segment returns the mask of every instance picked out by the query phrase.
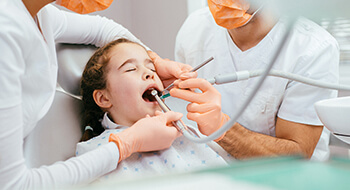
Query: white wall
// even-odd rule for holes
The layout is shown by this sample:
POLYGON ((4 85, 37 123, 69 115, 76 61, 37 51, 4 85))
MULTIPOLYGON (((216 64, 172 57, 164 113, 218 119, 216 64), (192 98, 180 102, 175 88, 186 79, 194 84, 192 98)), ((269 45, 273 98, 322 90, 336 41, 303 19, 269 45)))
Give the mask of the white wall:
MULTIPOLYGON (((144 43, 161 56, 165 58, 174 59, 174 50, 176 34, 187 17, 187 0, 115 0, 108 9, 94 14, 102 15, 112 19, 125 27, 140 39, 144 43)), ((198 0, 191 0, 196 1, 198 0)))
POLYGON ((207 6, 207 0, 187 0, 187 9, 189 14, 198 9, 203 7, 207 6))
MULTIPOLYGON (((130 31, 154 51, 164 58, 174 59, 174 48, 176 35, 189 13, 207 5, 207 0, 115 0, 107 10, 97 12, 91 14, 96 14, 107 17, 122 25, 130 31)), ((65 9, 61 7, 57 6, 60 8, 65 9)))

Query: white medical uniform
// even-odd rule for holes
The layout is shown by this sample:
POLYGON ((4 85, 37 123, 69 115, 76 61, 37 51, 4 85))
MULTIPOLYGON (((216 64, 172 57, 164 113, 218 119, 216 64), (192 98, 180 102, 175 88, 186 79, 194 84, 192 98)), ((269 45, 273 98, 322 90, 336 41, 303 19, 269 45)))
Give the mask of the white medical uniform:
MULTIPOLYGON (((210 144, 201 143, 201 144, 192 142, 186 139, 183 135, 175 140, 170 148, 160 151, 140 153, 135 153, 119 163, 117 169, 100 179, 101 180, 112 177, 119 179, 124 178, 137 177, 153 175, 170 174, 168 173, 189 171, 201 168, 228 165, 225 160, 229 161, 233 158, 224 151, 214 150, 210 144)), ((88 152, 108 143, 109 135, 112 133, 118 133, 128 128, 129 127, 118 125, 110 120, 106 113, 103 118, 102 125, 105 129, 103 133, 87 141, 78 143, 76 151, 77 156, 83 155, 88 152)))
POLYGON ((45 7, 37 14, 42 33, 38 29, 37 25, 25 7, 21 0, 1 0, 0 5, 0 50, 1 54, 0 59, 0 138, 0 189, 35 189, 42 188, 46 189, 81 183, 87 183, 115 169, 119 158, 119 152, 117 147, 114 143, 110 143, 97 150, 88 153, 78 158, 72 158, 65 162, 59 162, 55 164, 34 169, 27 168, 23 154, 23 140, 35 127, 37 123, 47 112, 52 103, 56 87, 57 73, 57 61, 55 47, 55 42, 94 44, 100 47, 118 36, 138 41, 133 35, 121 26, 108 19, 97 16, 84 16, 61 11, 51 5, 45 7))
MULTIPOLYGON (((279 21, 261 42, 254 47, 246 51, 241 51, 233 42, 227 30, 216 24, 208 8, 204 8, 190 15, 185 22, 177 35, 175 53, 175 60, 194 66, 213 56, 215 60, 197 71, 200 78, 211 78, 219 74, 229 73, 237 71, 263 69, 269 64, 286 28, 284 18, 279 21)), ((275 136, 275 128, 276 116, 289 121, 313 125, 322 125, 318 118, 313 105, 319 100, 337 97, 337 91, 313 87, 297 82, 275 77, 268 77, 253 100, 238 120, 241 125, 253 131, 268 135, 275 136)), ((292 31, 285 48, 282 51, 273 69, 289 72, 314 79, 338 84, 339 48, 335 39, 321 27, 309 20, 300 18, 297 22, 292 31)), ((231 116, 241 106, 243 102, 249 95, 258 79, 254 78, 245 81, 215 86, 222 96, 222 111, 231 116)), ((325 128, 312 156, 312 160, 326 160, 329 156, 329 131, 325 128)))

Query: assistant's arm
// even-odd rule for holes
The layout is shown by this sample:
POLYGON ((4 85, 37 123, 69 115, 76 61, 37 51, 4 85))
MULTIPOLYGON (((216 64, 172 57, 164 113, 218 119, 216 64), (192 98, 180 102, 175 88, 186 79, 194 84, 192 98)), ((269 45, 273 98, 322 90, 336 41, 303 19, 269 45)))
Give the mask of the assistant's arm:
MULTIPOLYGON (((117 147, 113 142, 100 149, 78 158, 72 158, 65 162, 59 162, 50 166, 43 166, 39 168, 27 168, 23 152, 24 133, 32 128, 25 125, 23 115, 25 115, 23 106, 26 102, 27 107, 30 112, 30 106, 35 105, 35 100, 23 102, 23 93, 30 93, 23 85, 22 81, 28 64, 25 59, 32 50, 28 45, 32 36, 22 32, 28 30, 18 22, 2 17, 1 16, 0 23, 13 22, 0 31, 0 48, 4 56, 1 56, 0 61, 2 68, 0 71, 0 85, 2 89, 0 93, 0 189, 37 189, 41 188, 48 189, 92 181, 98 177, 116 168, 119 157, 119 152, 117 147)), ((31 122, 26 122, 29 125, 34 125, 37 120, 33 117, 31 122)))
POLYGON ((110 143, 96 150, 90 152, 80 157, 70 159, 64 162, 58 162, 49 166, 43 166, 39 168, 28 168, 25 163, 25 159, 23 153, 23 133, 22 110, 20 105, 0 109, 0 183, 3 189, 37 189, 41 188, 48 189, 62 187, 76 184, 87 183, 116 168, 119 157, 119 152, 117 147, 114 143, 110 143))
POLYGON ((141 44, 148 49, 150 49, 142 43, 142 42, 129 31, 126 28, 110 19, 96 15, 82 15, 74 13, 63 11, 51 5, 47 5, 46 10, 50 13, 48 15, 53 28, 52 29, 55 33, 54 32, 56 42, 60 43, 85 44, 91 44, 100 47, 104 45, 113 40, 120 38, 125 38, 130 40, 141 44))

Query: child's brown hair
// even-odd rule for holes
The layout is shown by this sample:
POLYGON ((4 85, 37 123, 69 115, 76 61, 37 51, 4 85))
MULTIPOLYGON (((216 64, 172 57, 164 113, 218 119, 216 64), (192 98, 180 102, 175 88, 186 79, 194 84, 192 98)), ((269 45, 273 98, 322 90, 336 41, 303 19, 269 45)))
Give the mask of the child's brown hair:
POLYGON ((87 63, 83 72, 80 84, 80 92, 82 96, 83 105, 84 109, 83 118, 83 126, 90 126, 93 130, 88 129, 84 131, 81 141, 86 141, 97 135, 101 134, 104 130, 101 124, 101 120, 104 114, 103 110, 96 104, 94 100, 93 95, 94 90, 101 90, 106 88, 106 82, 107 66, 109 62, 110 58, 110 52, 112 48, 119 44, 124 43, 130 43, 139 44, 123 38, 121 38, 111 42, 100 48, 94 53, 87 63))

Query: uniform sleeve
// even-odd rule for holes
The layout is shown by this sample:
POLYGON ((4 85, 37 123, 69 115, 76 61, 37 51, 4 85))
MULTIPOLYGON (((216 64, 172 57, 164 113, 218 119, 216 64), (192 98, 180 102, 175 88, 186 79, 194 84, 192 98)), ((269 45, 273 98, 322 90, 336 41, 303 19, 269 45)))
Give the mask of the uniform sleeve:
MULTIPOLYGON (((105 130, 104 132, 99 135, 92 138, 87 141, 77 143, 76 148, 76 156, 79 156, 84 154, 88 152, 96 149, 100 147, 109 143, 109 137, 111 133, 110 130, 105 130)), ((113 133, 116 134, 118 133, 113 133)))
POLYGON ((22 33, 23 28, 20 24, 15 22, 13 24, 9 18, 8 20, 0 18, 0 26, 6 26, 1 29, 0 34, 0 48, 1 52, 0 63, 1 67, 0 72, 0 84, 1 88, 0 93, 0 109, 17 105, 21 102, 21 82, 20 78, 23 74, 25 69, 24 58, 26 56, 21 47, 26 47, 26 44, 23 43, 23 39, 27 38, 22 33))
POLYGON ((196 11, 188 16, 179 30, 176 37, 175 48, 174 56, 176 61, 194 66, 198 64, 194 58, 193 55, 203 51, 203 50, 209 48, 212 52, 216 47, 211 46, 207 44, 207 38, 210 38, 216 35, 216 28, 213 28, 212 22, 214 22, 208 7, 206 7, 196 11), (205 32, 199 32, 201 31, 207 31, 205 32))
POLYGON ((0 109, 0 152, 2 153, 0 157, 0 183, 2 189, 43 189, 62 188, 72 185, 88 183, 109 172, 116 168, 119 157, 119 152, 117 146, 113 143, 109 143, 97 149, 78 157, 74 157, 64 162, 58 162, 49 166, 43 166, 39 168, 27 168, 23 154, 23 134, 21 113, 21 106, 18 105, 10 108, 0 109))
POLYGON ((46 12, 52 22, 52 30, 55 31, 55 36, 56 42, 67 43, 88 44, 92 44, 98 47, 102 46, 113 40, 120 38, 125 38, 130 40, 141 44, 149 50, 150 49, 141 42, 141 41, 125 28, 121 25, 117 23, 110 19, 96 15, 82 15, 65 11, 60 10, 52 5, 48 5, 46 8, 46 12))
MULTIPOLYGON (((311 44, 308 49, 304 47, 305 53, 295 65, 293 73, 313 79, 330 83, 338 84, 339 76, 339 48, 335 39, 328 34, 323 39, 319 39, 315 41, 305 42, 311 44)), ((288 85, 280 108, 278 113, 278 117, 299 123, 304 123, 312 125, 322 125, 314 108, 314 103, 321 100, 337 97, 337 91, 333 90, 316 87, 304 84, 296 81, 292 81, 288 85)))
POLYGON ((187 63, 185 62, 186 60, 185 61, 184 49, 182 48, 181 41, 181 33, 180 35, 181 30, 180 30, 176 38, 175 49, 175 61, 182 63, 187 63))

